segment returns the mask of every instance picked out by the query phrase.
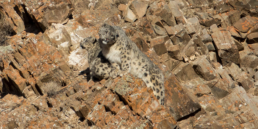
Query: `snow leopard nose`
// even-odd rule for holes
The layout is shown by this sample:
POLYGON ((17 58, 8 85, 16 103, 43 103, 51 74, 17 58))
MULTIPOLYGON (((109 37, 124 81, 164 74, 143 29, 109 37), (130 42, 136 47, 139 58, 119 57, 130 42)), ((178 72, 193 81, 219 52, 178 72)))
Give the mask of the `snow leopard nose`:
POLYGON ((106 35, 108 32, 109 31, 105 31, 106 35))

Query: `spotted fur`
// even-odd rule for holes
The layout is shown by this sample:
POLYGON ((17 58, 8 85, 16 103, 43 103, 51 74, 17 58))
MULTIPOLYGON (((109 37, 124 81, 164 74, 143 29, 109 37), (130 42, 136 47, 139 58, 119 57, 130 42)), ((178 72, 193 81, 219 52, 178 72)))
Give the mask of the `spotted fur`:
POLYGON ((119 75, 122 76, 128 73, 130 73, 135 76, 142 79, 146 84, 148 88, 149 87, 153 90, 154 94, 159 101, 161 105, 164 105, 165 92, 164 87, 164 77, 161 70, 142 52, 139 50, 135 43, 130 40, 125 33, 123 29, 117 26, 111 26, 107 24, 103 24, 100 28, 99 31, 99 35, 100 39, 99 40, 100 46, 102 50, 103 56, 110 62, 119 64, 120 68, 120 72, 119 75))
POLYGON ((82 48, 87 50, 88 52, 88 60, 90 72, 90 76, 93 77, 100 79, 100 80, 104 78, 105 79, 109 78, 110 77, 116 77, 117 75, 117 70, 118 68, 116 63, 109 64, 111 63, 108 60, 107 61, 103 55, 102 56, 101 49, 98 41, 97 43, 96 40, 94 37, 88 37, 84 39, 80 44, 82 48))

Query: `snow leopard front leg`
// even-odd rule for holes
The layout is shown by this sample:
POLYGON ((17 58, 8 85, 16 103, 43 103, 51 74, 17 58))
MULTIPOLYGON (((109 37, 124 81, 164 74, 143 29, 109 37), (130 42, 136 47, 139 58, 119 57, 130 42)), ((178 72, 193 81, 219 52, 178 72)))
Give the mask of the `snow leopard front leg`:
POLYGON ((120 56, 121 62, 120 66, 121 70, 120 76, 126 75, 126 74, 130 72, 131 68, 131 61, 130 50, 127 49, 129 48, 125 48, 122 52, 121 50, 121 55, 120 56))
POLYGON ((111 63, 111 68, 110 77, 115 78, 118 76, 120 76, 121 71, 120 68, 119 64, 115 63, 111 63))

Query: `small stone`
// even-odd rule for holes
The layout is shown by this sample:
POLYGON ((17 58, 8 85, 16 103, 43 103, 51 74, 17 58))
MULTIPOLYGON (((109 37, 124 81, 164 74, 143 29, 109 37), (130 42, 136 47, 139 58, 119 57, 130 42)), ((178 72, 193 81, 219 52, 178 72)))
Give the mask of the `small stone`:
POLYGON ((189 60, 189 58, 187 57, 185 57, 183 58, 185 62, 188 62, 189 60))
POLYGON ((253 43, 255 44, 248 44, 248 46, 257 57, 258 55, 258 43, 253 43))
POLYGON ((164 43, 160 43, 162 44, 158 44, 154 46, 154 49, 158 56, 159 54, 159 56, 167 52, 167 50, 164 43))
POLYGON ((237 80, 238 79, 240 74, 242 71, 239 67, 239 66, 234 63, 233 63, 229 66, 225 67, 226 70, 232 78, 233 80, 237 80))
POLYGON ((179 33, 184 30, 184 28, 182 24, 177 24, 179 25, 171 26, 164 26, 164 27, 166 30, 169 36, 170 35, 177 35, 175 34, 179 33))
POLYGON ((190 60, 193 61, 195 59, 195 55, 191 55, 193 56, 190 56, 190 60))
POLYGON ((171 46, 167 48, 168 53, 170 57, 175 59, 182 60, 183 59, 181 55, 180 54, 180 49, 179 45, 171 45, 171 46))
POLYGON ((216 52, 209 52, 209 60, 212 62, 217 62, 217 56, 216 52))
POLYGON ((122 4, 121 3, 118 7, 119 10, 121 11, 125 11, 127 7, 126 5, 122 4))
POLYGON ((206 58, 206 56, 200 56, 200 57, 196 59, 193 63, 194 63, 194 66, 193 67, 198 74, 207 81, 209 81, 214 79, 218 76, 217 75, 214 68, 212 66, 206 58))
POLYGON ((233 26, 229 26, 231 27, 228 27, 228 29, 232 36, 241 38, 241 37, 234 27, 233 26))
POLYGON ((238 49, 238 51, 240 51, 244 50, 244 45, 234 38, 234 41, 238 49))
POLYGON ((156 16, 160 16, 161 18, 168 26, 172 26, 176 25, 176 22, 172 12, 171 11, 167 5, 165 4, 161 10, 161 11, 156 14, 156 16))
POLYGON ((212 33, 219 31, 219 30, 216 24, 214 24, 210 26, 210 29, 212 33))
POLYGON ((229 11, 228 16, 229 20, 232 25, 237 22, 240 18, 241 12, 237 10, 231 10, 233 11, 229 11))
POLYGON ((258 82, 258 71, 256 72, 255 73, 254 78, 255 82, 258 82))
POLYGON ((217 18, 210 18, 206 19, 202 20, 201 19, 200 24, 206 26, 207 27, 211 27, 211 25, 215 24, 216 25, 220 25, 221 24, 221 20, 217 18))
POLYGON ((251 77, 246 76, 246 74, 241 74, 239 77, 239 79, 237 81, 240 86, 242 86, 247 92, 250 88, 254 87, 254 84, 253 79, 249 78, 251 77))
POLYGON ((255 33, 251 33, 247 35, 247 37, 248 39, 253 41, 254 42, 258 42, 258 32, 253 32, 255 33))
POLYGON ((85 119, 90 111, 89 107, 86 105, 84 106, 79 110, 81 114, 85 119))
POLYGON ((201 38, 204 43, 211 42, 212 42, 212 38, 211 37, 209 33, 208 35, 207 29, 204 29, 201 31, 202 35, 201 33, 201 38))
POLYGON ((205 44, 209 51, 215 51, 216 50, 212 42, 209 42, 205 44))
POLYGON ((166 30, 165 30, 163 25, 161 21, 159 20, 161 19, 155 19, 157 20, 153 20, 151 24, 152 24, 153 30, 154 28, 155 33, 161 36, 166 36, 167 34, 166 30))

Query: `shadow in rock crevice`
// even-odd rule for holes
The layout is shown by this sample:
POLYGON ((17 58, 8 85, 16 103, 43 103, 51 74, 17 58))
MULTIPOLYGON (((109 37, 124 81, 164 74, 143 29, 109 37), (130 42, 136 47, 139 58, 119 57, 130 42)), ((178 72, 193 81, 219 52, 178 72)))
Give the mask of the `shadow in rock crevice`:
POLYGON ((20 5, 16 5, 14 8, 14 9, 21 18, 23 20, 25 27, 25 31, 29 33, 32 33, 37 34, 41 32, 43 32, 43 31, 40 27, 38 23, 34 17, 35 16, 30 15, 27 11, 25 7, 26 6, 22 4, 20 5))
POLYGON ((19 97, 21 96, 25 97, 24 96, 21 91, 17 88, 18 86, 9 78, 7 81, 4 77, 2 80, 3 85, 1 95, 0 93, 1 98, 2 98, 8 94, 11 94, 19 96, 19 97))

